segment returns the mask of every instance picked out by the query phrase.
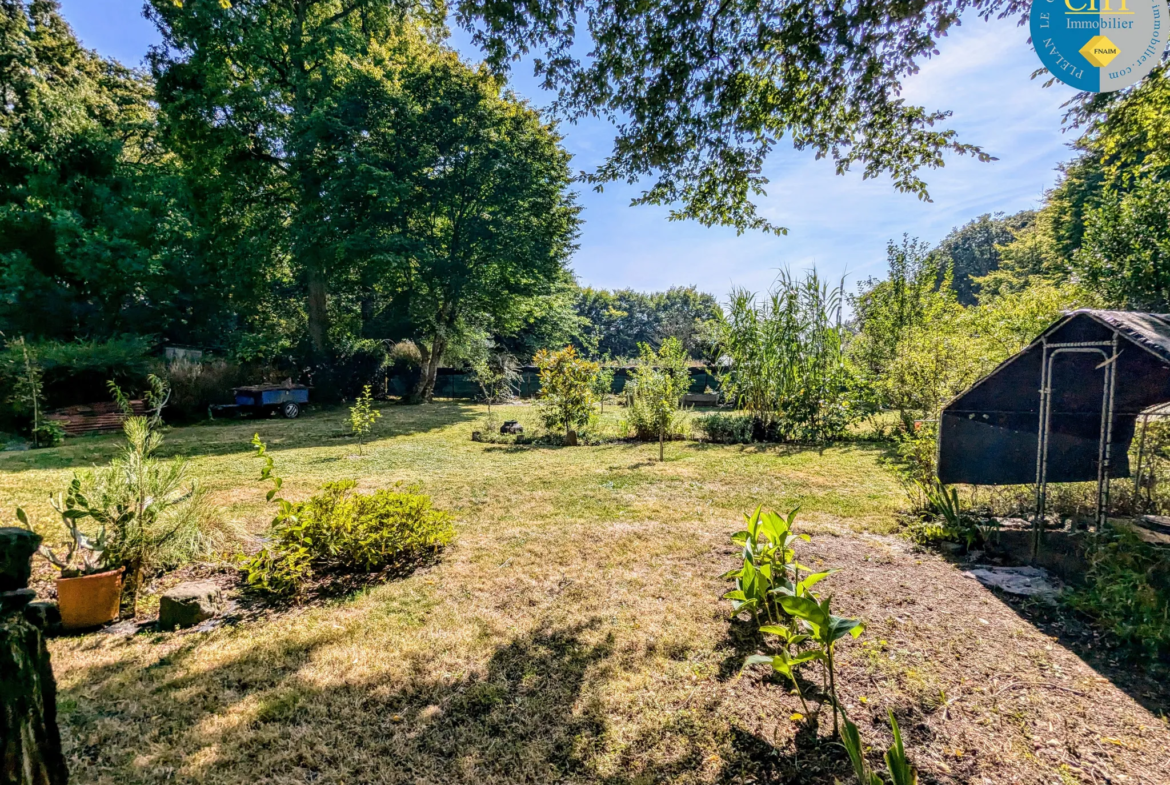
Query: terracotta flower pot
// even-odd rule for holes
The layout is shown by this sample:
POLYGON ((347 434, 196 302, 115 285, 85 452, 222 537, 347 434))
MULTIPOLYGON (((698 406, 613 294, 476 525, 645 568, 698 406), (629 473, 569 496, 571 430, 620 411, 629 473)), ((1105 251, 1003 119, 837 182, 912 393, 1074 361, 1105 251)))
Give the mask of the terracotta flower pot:
POLYGON ((63 626, 67 629, 84 629, 103 625, 118 617, 123 581, 123 568, 112 571, 71 578, 59 578, 56 583, 59 608, 63 626))

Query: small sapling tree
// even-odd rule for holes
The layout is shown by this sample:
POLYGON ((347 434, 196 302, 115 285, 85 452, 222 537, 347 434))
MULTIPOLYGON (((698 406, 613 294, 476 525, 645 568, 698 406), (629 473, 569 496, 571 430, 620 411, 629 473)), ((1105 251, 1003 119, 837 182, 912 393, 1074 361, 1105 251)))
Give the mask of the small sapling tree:
POLYGON ((593 376, 591 386, 593 394, 596 398, 599 404, 599 415, 604 415, 604 404, 606 396, 611 394, 615 374, 614 367, 602 365, 593 376))
POLYGON ((571 345, 564 349, 556 352, 541 350, 534 358, 540 370, 541 389, 540 394, 541 412, 546 428, 564 431, 566 445, 576 444, 576 429, 589 423, 593 401, 592 382, 599 368, 598 363, 582 358, 571 345))
POLYGON ((357 438, 359 447, 359 455, 363 455, 363 447, 364 441, 371 431, 376 421, 381 417, 381 412, 373 408, 372 387, 368 384, 364 386, 362 394, 356 399, 355 404, 351 407, 349 420, 351 427, 352 434, 357 438))
POLYGON ((492 404, 508 400, 513 396, 520 375, 518 363, 513 356, 505 352, 499 352, 486 357, 477 358, 472 364, 471 369, 473 378, 480 389, 488 408, 488 415, 490 419, 492 404))
POLYGON ((658 438, 660 451, 660 461, 664 461, 664 444, 666 436, 675 423, 680 407, 680 403, 689 386, 686 352, 678 338, 670 337, 664 341, 656 353, 648 344, 640 344, 641 355, 633 382, 634 418, 658 438))

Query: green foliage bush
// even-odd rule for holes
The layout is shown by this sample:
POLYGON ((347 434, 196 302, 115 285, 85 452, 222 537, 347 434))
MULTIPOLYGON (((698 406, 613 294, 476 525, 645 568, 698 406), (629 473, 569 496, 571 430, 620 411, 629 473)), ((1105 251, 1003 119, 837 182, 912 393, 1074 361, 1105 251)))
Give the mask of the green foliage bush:
POLYGON ((594 378, 599 368, 598 363, 586 359, 580 356, 574 347, 570 346, 554 353, 543 349, 533 358, 540 371, 541 388, 539 398, 540 412, 546 428, 568 434, 586 426, 594 414, 592 407, 594 402, 592 388, 594 378))
POLYGON ((1167 549, 1146 543, 1130 531, 1109 528, 1103 531, 1089 552, 1090 566, 1085 576, 1085 585, 1072 589, 1064 595, 1068 605, 1096 620, 1101 626, 1129 644, 1153 657, 1170 655, 1170 554, 1167 549))
POLYGON ((32 429, 32 433, 34 444, 39 447, 54 447, 60 445, 64 440, 66 435, 64 427, 59 421, 53 420, 42 420, 32 429))
POLYGON ((293 506, 290 514, 282 514, 274 524, 272 533, 273 543, 242 563, 249 585, 280 595, 298 594, 315 575, 344 572, 373 572, 396 566, 404 567, 435 552, 452 541, 454 531, 449 513, 433 509, 430 497, 412 490, 404 491, 379 490, 372 494, 353 493, 356 484, 352 479, 327 484, 308 501, 293 506))
POLYGON ((207 418, 209 405, 217 404, 228 404, 234 401, 233 388, 245 384, 247 376, 239 365, 221 360, 213 360, 200 363, 184 360, 172 361, 166 368, 164 374, 171 393, 168 405, 169 417, 173 415, 176 419, 188 421, 207 418))
POLYGON ((403 491, 379 490, 372 494, 354 493, 355 481, 347 480, 325 484, 317 495, 304 502, 294 504, 276 497, 284 481, 272 473, 273 464, 258 436, 252 440, 266 464, 260 478, 273 481, 274 486, 268 493, 268 500, 279 502, 280 512, 273 522, 269 544, 256 554, 240 558, 240 564, 250 586, 275 595, 296 596, 318 575, 345 572, 372 572, 394 567, 405 568, 434 554, 455 539, 452 519, 448 513, 433 509, 431 498, 412 489, 403 491))
POLYGON ((680 405, 690 383, 687 359, 681 342, 672 337, 665 340, 656 352, 647 344, 641 344, 639 361, 627 386, 629 405, 625 419, 628 428, 639 441, 661 441, 678 433, 680 405))
MULTIPOLYGON (((107 400, 106 381, 112 379, 125 386, 135 388, 143 385, 150 370, 151 340, 141 336, 122 336, 103 341, 77 341, 73 342, 43 341, 28 344, 42 370, 45 405, 49 409, 70 405, 107 400)), ((23 366, 23 357, 20 347, 13 341, 0 354, 0 381, 6 386, 14 384, 23 366)))
POLYGON ((746 444, 753 442, 753 433, 755 426, 755 419, 752 415, 743 413, 733 413, 716 412, 697 417, 694 421, 695 426, 706 440, 716 443, 729 444, 746 444))

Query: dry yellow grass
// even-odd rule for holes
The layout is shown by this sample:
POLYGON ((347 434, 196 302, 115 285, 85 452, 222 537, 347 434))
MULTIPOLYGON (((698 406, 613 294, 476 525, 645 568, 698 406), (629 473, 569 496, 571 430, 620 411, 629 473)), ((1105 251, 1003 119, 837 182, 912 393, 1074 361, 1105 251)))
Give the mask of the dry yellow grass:
MULTIPOLYGON (((902 717, 911 756, 929 782, 1102 782, 1095 770, 1150 784, 1170 781, 1170 733, 1163 721, 953 567, 896 539, 867 532, 889 529, 901 493, 877 445, 853 444, 815 450, 670 443, 665 464, 655 461, 657 445, 618 444, 564 449, 486 445, 468 439, 482 408, 441 403, 429 408, 385 408, 382 431, 360 460, 342 433, 341 412, 323 412, 300 422, 259 423, 292 496, 307 494, 323 481, 353 475, 366 489, 415 482, 458 517, 459 538, 436 565, 341 600, 277 613, 208 632, 75 637, 52 642, 63 728, 75 781, 87 783, 471 783, 831 782, 846 775, 839 750, 789 720, 797 699, 763 674, 736 675, 748 646, 742 625, 728 622, 720 575, 736 558, 727 537, 750 506, 802 507, 801 519, 817 532, 806 558, 845 570, 825 583, 839 611, 866 617, 870 646, 850 645, 842 652, 843 694, 874 745, 889 740, 881 720, 888 706, 902 717)), ((241 423, 175 430, 167 449, 189 455, 228 513, 257 530, 269 518, 247 442, 256 425, 241 423)), ((53 451, 0 456, 0 505, 29 500, 61 485, 71 463, 105 460, 114 441, 95 438, 53 451)), ((508 407, 506 415, 532 423, 530 408, 508 407)))

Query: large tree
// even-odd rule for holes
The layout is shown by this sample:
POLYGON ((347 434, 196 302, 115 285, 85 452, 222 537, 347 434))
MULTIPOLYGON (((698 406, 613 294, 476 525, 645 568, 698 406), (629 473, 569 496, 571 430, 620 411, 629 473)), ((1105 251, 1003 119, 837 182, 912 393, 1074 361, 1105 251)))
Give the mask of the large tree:
POLYGON ((985 276, 999 268, 1002 246, 1012 242, 1015 238, 1015 233, 1025 230, 1035 218, 1035 211, 1024 211, 1007 217, 1002 213, 984 214, 962 226, 954 229, 940 242, 933 254, 938 255, 939 281, 948 268, 952 275, 952 285, 961 304, 970 305, 976 303, 979 286, 973 279, 985 276))
POLYGON ((378 295, 368 306, 387 310, 404 325, 422 353, 424 369, 413 397, 429 401, 443 354, 460 333, 476 329, 504 335, 518 331, 534 309, 533 299, 553 296, 569 279, 567 264, 577 234, 578 210, 570 190, 569 156, 560 145, 560 136, 533 110, 505 90, 502 81, 485 70, 468 68, 453 52, 428 41, 412 29, 403 29, 387 44, 371 43, 365 65, 336 91, 338 110, 318 133, 322 155, 335 169, 321 191, 333 208, 332 223, 345 237, 343 256, 360 263, 366 290, 378 295))
POLYGON ((391 37, 409 18, 418 22, 424 14, 385 0, 149 0, 147 12, 162 34, 163 42, 150 55, 167 141, 190 165, 190 178, 212 235, 204 252, 271 272, 278 281, 291 280, 299 286, 310 344, 317 357, 326 357, 330 346, 330 285, 350 274, 327 196, 337 162, 322 154, 322 139, 339 111, 338 88, 362 68, 373 42, 391 37))
POLYGON ((643 343, 656 347, 669 338, 677 338, 687 352, 700 357, 702 332, 706 324, 721 317, 721 310, 714 296, 691 287, 679 287, 648 293, 627 289, 613 291, 589 288, 582 289, 576 307, 583 321, 581 340, 590 351, 602 356, 633 358, 638 356, 643 343))
POLYGON ((0 0, 0 330, 52 338, 103 338, 119 332, 153 333, 183 341, 218 333, 223 319, 223 292, 214 270, 203 269, 193 254, 186 198, 175 159, 158 145, 150 78, 81 47, 52 0, 0 0))

